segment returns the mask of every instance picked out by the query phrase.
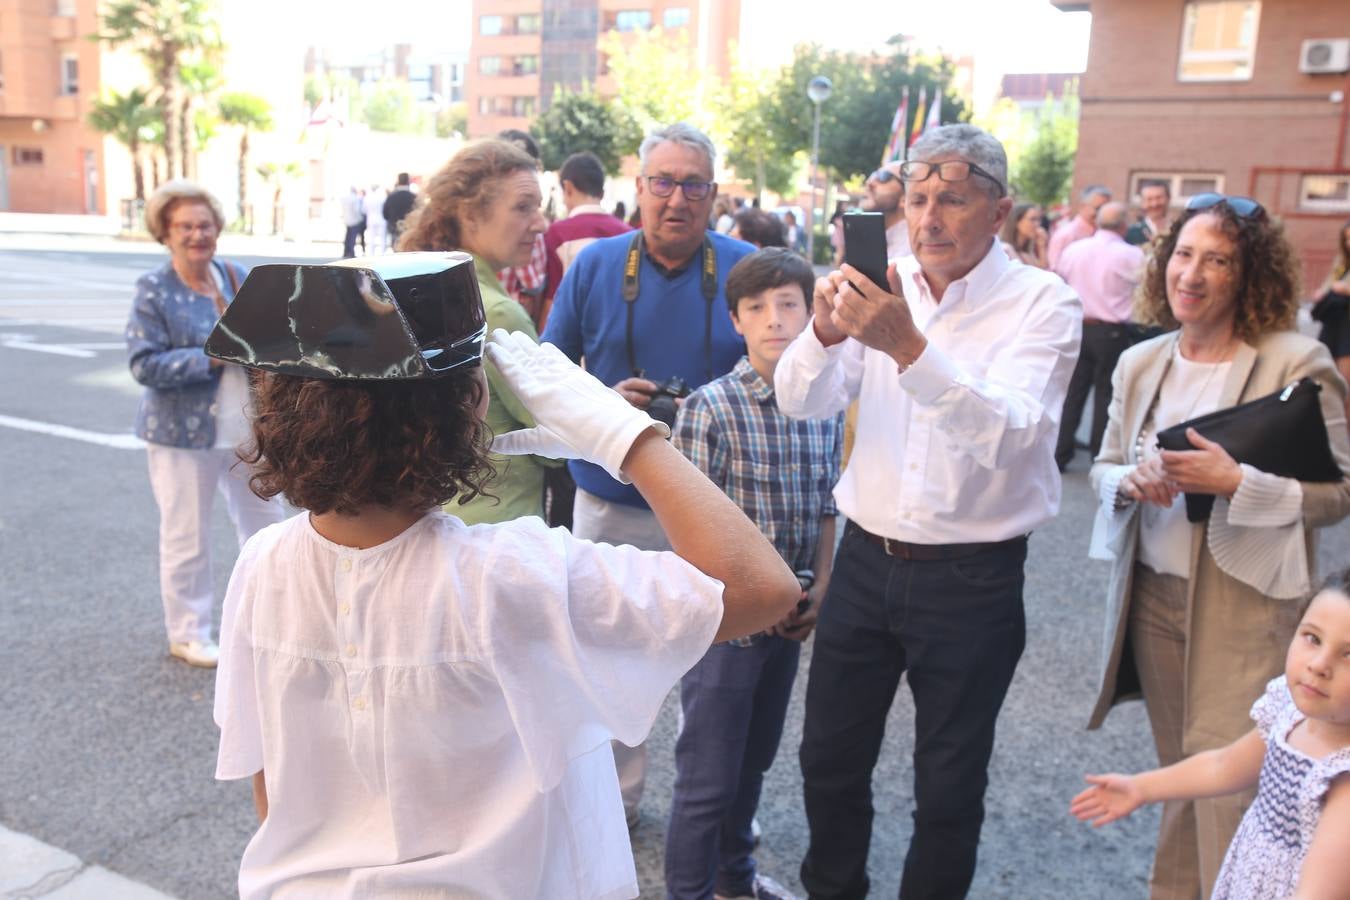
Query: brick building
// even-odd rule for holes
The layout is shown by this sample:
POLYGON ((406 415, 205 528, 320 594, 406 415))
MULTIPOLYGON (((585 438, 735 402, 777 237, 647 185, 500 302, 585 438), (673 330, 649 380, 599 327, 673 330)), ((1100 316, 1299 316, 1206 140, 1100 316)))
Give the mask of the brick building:
POLYGON ((1339 225, 1350 217, 1350 105, 1350 66, 1344 61, 1350 50, 1350 7, 1345 0, 1051 0, 1060 10, 1092 12, 1091 41, 1087 71, 1081 76, 1081 118, 1074 188, 1098 182, 1133 200, 1144 182, 1164 181, 1171 185, 1175 204, 1205 190, 1252 196, 1283 220, 1304 264, 1305 292, 1313 291, 1329 270, 1339 225))
POLYGON ((0 0, 0 211, 75 214, 104 214, 103 193, 103 137, 85 123, 90 98, 98 93, 101 47, 85 36, 98 31, 97 0, 0 0))
POLYGON ((613 96, 616 89, 599 45, 610 32, 633 33, 659 27, 666 31, 687 29, 692 56, 691 65, 726 76, 730 69, 729 48, 740 35, 740 0, 474 0, 469 66, 465 82, 470 137, 488 136, 508 128, 528 129, 530 122, 546 107, 557 86, 574 90, 589 82, 603 96, 613 96))

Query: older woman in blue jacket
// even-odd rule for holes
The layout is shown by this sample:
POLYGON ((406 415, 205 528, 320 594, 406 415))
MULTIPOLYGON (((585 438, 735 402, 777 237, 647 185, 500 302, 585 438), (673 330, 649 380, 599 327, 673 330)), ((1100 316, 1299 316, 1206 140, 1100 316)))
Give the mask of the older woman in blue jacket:
POLYGON ((194 666, 215 667, 218 651, 212 636, 214 583, 211 568, 210 523, 215 490, 221 490, 240 545, 256 531, 285 517, 280 501, 259 499, 248 487, 249 469, 236 457, 235 448, 249 439, 249 383, 245 369, 207 357, 202 349, 206 338, 246 274, 239 265, 215 259, 216 243, 224 222, 219 202, 202 188, 183 180, 163 184, 147 201, 144 218, 151 235, 170 250, 169 261, 139 278, 126 333, 131 373, 145 388, 136 421, 136 434, 146 442, 150 481, 160 513, 160 580, 170 654, 194 666))

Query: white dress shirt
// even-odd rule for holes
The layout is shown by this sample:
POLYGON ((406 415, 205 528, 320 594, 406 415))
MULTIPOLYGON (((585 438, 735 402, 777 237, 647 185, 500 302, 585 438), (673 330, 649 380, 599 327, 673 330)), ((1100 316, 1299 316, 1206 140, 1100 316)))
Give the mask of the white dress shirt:
POLYGON ((382 546, 359 550, 326 541, 304 513, 258 533, 243 549, 225 598, 214 714, 221 736, 216 778, 235 780, 265 770, 270 812, 243 853, 238 887, 242 898, 627 898, 637 896, 637 883, 609 739, 633 745, 645 738, 670 687, 706 652, 720 622, 722 586, 674 554, 584 542, 533 517, 473 528, 437 510, 382 546))
POLYGON ((1078 297, 1053 273, 1010 262, 997 241, 991 241, 989 251, 972 271, 949 286, 940 303, 936 303, 913 255, 900 260, 898 269, 909 310, 929 345, 902 375, 892 358, 851 338, 827 348, 816 338, 813 323, 786 349, 774 375, 779 408, 792 417, 824 417, 844 409, 853 398, 860 399, 856 438, 850 460, 834 492, 840 510, 868 532, 921 545, 999 541, 1026 534, 1058 513, 1061 485, 1053 454, 1062 406, 1079 348, 1082 312, 1078 297))

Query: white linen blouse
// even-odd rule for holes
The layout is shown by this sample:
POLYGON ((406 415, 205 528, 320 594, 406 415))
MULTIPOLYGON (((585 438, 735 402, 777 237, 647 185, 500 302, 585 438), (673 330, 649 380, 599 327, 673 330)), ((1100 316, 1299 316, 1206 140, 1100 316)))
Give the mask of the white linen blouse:
POLYGON ((315 532, 306 513, 260 531, 243 548, 225 599, 214 714, 221 736, 216 778, 233 780, 265 771, 270 812, 244 851, 239 878, 240 897, 344 897, 625 898, 637 896, 637 883, 609 740, 635 745, 646 736, 670 688, 706 651, 721 620, 723 586, 674 554, 589 543, 531 517, 497 525, 469 526, 438 510, 383 545, 361 550, 332 543, 315 532))

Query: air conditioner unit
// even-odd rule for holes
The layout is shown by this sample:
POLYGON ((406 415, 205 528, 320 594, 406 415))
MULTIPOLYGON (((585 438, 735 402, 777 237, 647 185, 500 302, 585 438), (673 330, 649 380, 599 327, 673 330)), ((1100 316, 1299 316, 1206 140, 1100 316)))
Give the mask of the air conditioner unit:
POLYGON ((1318 39, 1305 40, 1301 46, 1299 70, 1303 73, 1312 74, 1338 74, 1350 71, 1350 38, 1318 39))

